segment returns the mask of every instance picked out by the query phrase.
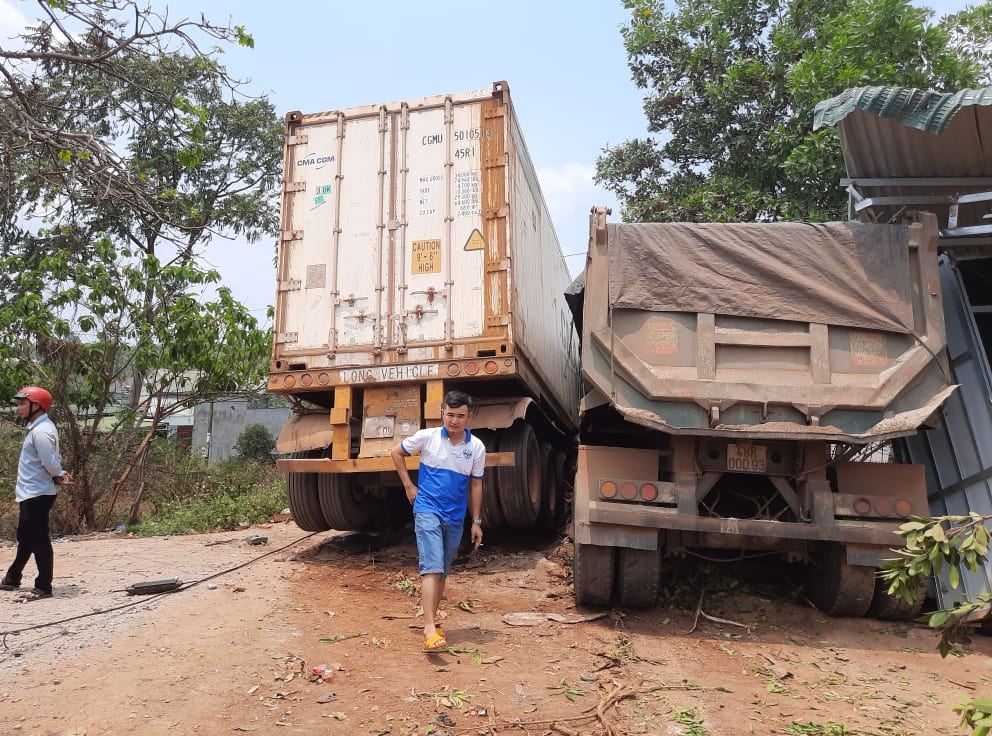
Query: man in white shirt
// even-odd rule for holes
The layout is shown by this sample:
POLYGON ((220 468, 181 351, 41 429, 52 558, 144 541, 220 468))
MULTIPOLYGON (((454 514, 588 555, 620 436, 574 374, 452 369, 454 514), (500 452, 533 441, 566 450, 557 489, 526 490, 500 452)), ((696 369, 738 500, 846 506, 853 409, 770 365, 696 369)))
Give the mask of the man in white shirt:
POLYGON ((467 428, 474 400, 460 391, 449 391, 441 404, 443 426, 421 430, 400 442, 390 453, 413 508, 419 560, 418 567, 422 578, 421 591, 424 616, 424 652, 443 651, 447 646, 444 630, 436 625, 437 608, 444 592, 445 581, 460 544, 467 506, 471 506, 471 540, 476 550, 482 542, 483 534, 481 525, 482 489, 486 452, 484 443, 467 428), (414 484, 406 467, 405 457, 418 452, 420 456, 418 483, 414 484))

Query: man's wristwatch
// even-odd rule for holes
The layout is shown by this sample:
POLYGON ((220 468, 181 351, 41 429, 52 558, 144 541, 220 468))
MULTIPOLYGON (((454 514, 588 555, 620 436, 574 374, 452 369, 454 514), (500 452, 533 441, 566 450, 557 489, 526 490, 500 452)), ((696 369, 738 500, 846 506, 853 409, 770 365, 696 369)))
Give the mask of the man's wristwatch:
POLYGON ((473 524, 477 524, 481 525, 482 523, 482 518, 475 518, 472 520, 473 524))

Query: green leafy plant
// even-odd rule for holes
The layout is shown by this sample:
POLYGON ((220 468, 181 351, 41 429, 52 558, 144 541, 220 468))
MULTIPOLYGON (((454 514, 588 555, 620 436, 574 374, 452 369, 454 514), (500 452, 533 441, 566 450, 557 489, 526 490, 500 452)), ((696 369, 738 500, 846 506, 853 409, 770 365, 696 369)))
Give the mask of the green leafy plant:
POLYGON ((689 709, 685 709, 677 712, 674 717, 674 720, 683 727, 682 733, 686 736, 707 736, 707 733, 694 710, 689 709))
POLYGON ((584 696, 587 692, 581 688, 572 686, 564 679, 556 685, 548 687, 552 695, 563 695, 569 700, 574 702, 576 696, 584 696))
MULTIPOLYGON (((990 534, 986 526, 992 516, 972 512, 967 515, 951 515, 935 517, 912 517, 900 526, 899 533, 904 538, 904 547, 894 550, 898 556, 885 561, 878 574, 887 585, 887 592, 911 602, 920 594, 921 582, 948 566, 948 582, 953 589, 959 588, 962 568, 974 573, 988 558, 990 534)), ((992 594, 984 593, 927 614, 923 618, 929 626, 939 632, 938 649, 942 657, 957 653, 956 645, 967 633, 978 616, 984 617, 992 603, 992 594)), ((962 725, 971 728, 973 736, 985 736, 992 725, 992 698, 977 698, 954 708, 962 717, 962 725)))
POLYGON ((275 439, 272 434, 264 425, 256 423, 246 426, 235 442, 234 449, 240 459, 253 461, 263 464, 274 465, 275 439))
POLYGON ((416 693, 418 697, 432 697, 438 707, 442 706, 450 708, 465 706, 475 696, 468 691, 459 688, 449 689, 449 686, 445 685, 440 692, 422 692, 416 693))

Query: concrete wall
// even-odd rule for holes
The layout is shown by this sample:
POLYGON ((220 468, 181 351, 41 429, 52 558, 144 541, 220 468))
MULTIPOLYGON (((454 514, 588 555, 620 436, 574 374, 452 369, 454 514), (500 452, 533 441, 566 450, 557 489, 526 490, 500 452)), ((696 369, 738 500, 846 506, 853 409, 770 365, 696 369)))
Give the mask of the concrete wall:
POLYGON ((197 405, 194 411, 192 449, 206 458, 211 465, 227 459, 235 454, 233 448, 238 438, 247 426, 259 423, 268 429, 275 439, 292 412, 289 407, 271 408, 249 408, 247 399, 236 398, 197 405))

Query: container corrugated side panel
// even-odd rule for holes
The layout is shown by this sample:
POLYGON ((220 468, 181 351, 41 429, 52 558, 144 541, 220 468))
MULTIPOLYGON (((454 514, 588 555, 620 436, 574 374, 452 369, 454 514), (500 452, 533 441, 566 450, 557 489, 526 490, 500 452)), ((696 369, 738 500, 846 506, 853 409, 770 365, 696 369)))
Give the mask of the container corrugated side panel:
POLYGON ((574 422, 581 390, 578 339, 571 313, 564 296, 572 280, 520 129, 514 116, 510 123, 514 155, 511 161, 513 184, 511 188, 513 219, 511 229, 511 293, 513 301, 513 335, 517 351, 525 356, 552 392, 560 405, 574 422))
MULTIPOLYGON (((953 382, 959 384, 959 390, 946 401, 941 410, 943 426, 907 438, 905 442, 911 462, 925 466, 930 511, 934 515, 965 515, 972 511, 985 515, 992 513, 992 405, 989 390, 992 375, 960 276, 947 258, 942 256, 940 267, 948 350, 953 382)), ((957 590, 951 589, 946 566, 937 578, 938 599, 942 607, 964 598, 974 599, 979 593, 992 593, 992 559, 974 573, 961 569, 961 585, 957 590)))

